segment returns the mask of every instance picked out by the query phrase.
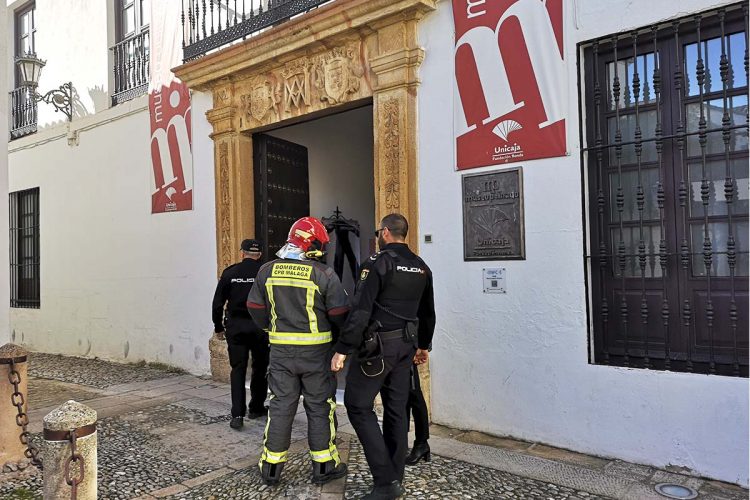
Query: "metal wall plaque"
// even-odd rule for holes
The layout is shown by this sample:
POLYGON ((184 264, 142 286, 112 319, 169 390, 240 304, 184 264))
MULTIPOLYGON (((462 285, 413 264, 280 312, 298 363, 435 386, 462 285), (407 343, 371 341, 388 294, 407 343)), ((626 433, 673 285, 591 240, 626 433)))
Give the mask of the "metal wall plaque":
POLYGON ((466 175, 462 176, 463 190, 464 260, 500 260, 525 259, 525 236, 524 223, 522 169, 518 167, 489 173, 466 175))

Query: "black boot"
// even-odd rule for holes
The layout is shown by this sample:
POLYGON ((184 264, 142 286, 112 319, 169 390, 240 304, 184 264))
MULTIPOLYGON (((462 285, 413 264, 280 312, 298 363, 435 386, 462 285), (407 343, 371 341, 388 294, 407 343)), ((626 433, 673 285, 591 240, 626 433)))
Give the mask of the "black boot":
POLYGON ((261 465, 261 475, 266 484, 270 486, 273 486, 278 484, 280 480, 282 470, 283 470, 284 463, 272 464, 262 460, 261 465))
POLYGON ((243 417, 239 416, 241 417, 232 417, 229 424, 232 429, 238 430, 242 428, 244 424, 243 417))
POLYGON ((360 498, 362 500, 394 500, 405 494, 405 490, 404 489, 399 481, 394 481, 386 486, 376 486, 366 495, 360 498))
POLYGON ((250 408, 248 409, 248 413, 247 415, 248 419, 257 419, 267 415, 268 411, 268 409, 264 407, 261 408, 263 409, 258 410, 250 408))
POLYGON ((333 480, 343 477, 347 474, 348 469, 347 464, 341 463, 335 466, 335 462, 333 460, 322 463, 313 461, 313 475, 312 482, 317 485, 321 485, 333 480))
POLYGON ((415 465, 422 459, 427 462, 431 461, 431 456, 429 444, 427 442, 419 443, 415 441, 410 453, 406 459, 406 465, 415 465))

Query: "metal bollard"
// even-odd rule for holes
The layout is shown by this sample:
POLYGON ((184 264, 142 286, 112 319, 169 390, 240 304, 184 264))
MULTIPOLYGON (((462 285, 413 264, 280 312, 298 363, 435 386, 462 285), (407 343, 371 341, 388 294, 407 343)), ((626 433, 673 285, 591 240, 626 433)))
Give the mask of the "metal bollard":
POLYGON ((26 398, 27 390, 27 364, 28 352, 20 346, 11 343, 0 346, 0 472, 6 464, 11 466, 25 461, 25 457, 33 458, 27 454, 28 434, 25 427, 28 423, 26 398))
POLYGON ((97 434, 96 430, 97 416, 96 411, 71 399, 44 417, 44 438, 45 444, 43 448, 44 476, 43 496, 45 500, 59 499, 88 500, 97 499, 97 434))

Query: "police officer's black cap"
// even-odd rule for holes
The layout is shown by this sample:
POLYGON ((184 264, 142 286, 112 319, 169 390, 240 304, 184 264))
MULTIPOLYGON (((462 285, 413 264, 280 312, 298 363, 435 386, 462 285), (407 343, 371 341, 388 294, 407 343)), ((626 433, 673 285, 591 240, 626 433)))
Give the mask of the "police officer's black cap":
POLYGON ((259 240, 253 239, 244 239, 241 244, 241 250, 247 252, 262 252, 262 244, 259 240))

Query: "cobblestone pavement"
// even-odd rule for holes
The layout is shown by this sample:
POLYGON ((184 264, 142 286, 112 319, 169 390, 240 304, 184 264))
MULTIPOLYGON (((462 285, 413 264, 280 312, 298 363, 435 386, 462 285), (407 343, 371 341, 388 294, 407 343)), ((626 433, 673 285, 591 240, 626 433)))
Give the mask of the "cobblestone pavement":
POLYGON ((98 359, 78 358, 42 353, 30 353, 29 374, 33 377, 51 379, 98 388, 106 388, 113 385, 139 381, 146 381, 173 376, 183 372, 179 370, 172 372, 161 369, 153 368, 145 364, 128 364, 114 363, 98 359))
MULTIPOLYGON (((421 462, 416 466, 407 468, 404 483, 407 498, 422 499, 518 499, 597 499, 601 497, 552 484, 521 477, 491 469, 433 455, 431 462, 421 462)), ((372 482, 361 445, 356 441, 351 444, 349 457, 350 471, 347 481, 345 499, 356 499, 370 491, 372 482)))
MULTIPOLYGON (((271 488, 261 482, 256 464, 266 419, 248 420, 240 433, 229 428, 229 386, 196 377, 165 372, 156 368, 33 354, 31 372, 33 377, 29 382, 33 442, 40 443, 41 418, 56 405, 73 396, 98 411, 99 499, 263 499, 332 500, 360 498, 373 484, 362 450, 341 407, 339 411, 339 451, 351 469, 347 477, 321 487, 310 484, 311 465, 306 445, 306 421, 304 413, 297 414, 288 461, 279 487, 271 488)), ((700 498, 722 500, 748 499, 747 489, 620 461, 612 461, 529 443, 434 427, 431 441, 433 461, 406 470, 406 498, 423 500, 440 499, 582 499, 615 498, 644 500, 659 498, 652 489, 657 482, 673 481, 699 489, 700 498)), ((0 475, 0 499, 22 499, 41 498, 42 477, 35 467, 0 475)))

